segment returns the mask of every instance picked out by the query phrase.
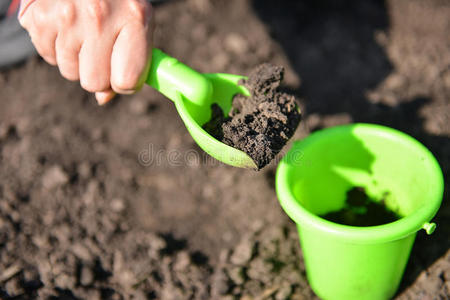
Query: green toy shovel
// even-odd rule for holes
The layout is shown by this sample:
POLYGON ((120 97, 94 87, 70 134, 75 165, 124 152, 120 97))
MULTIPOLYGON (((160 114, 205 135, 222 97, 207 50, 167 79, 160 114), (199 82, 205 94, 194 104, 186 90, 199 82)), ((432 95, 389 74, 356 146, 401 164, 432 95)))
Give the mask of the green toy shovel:
POLYGON ((190 134, 196 142, 203 150, 216 159, 226 164, 237 167, 258 169, 253 159, 244 152, 227 145, 219 141, 206 132, 202 127, 211 117, 211 103, 217 103, 221 108, 227 115, 231 108, 233 96, 239 93, 244 95, 249 96, 249 92, 245 87, 238 85, 238 81, 245 77, 237 75, 216 73, 206 74, 202 74, 181 63, 174 58, 169 56, 158 49, 153 49, 151 68, 146 83, 156 89, 174 102, 177 110, 190 134))

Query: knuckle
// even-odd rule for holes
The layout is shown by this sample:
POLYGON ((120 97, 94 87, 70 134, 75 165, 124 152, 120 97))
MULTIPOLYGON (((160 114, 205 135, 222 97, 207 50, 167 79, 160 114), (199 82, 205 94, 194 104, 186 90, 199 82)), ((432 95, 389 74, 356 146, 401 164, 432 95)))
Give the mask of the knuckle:
POLYGON ((25 14, 23 15, 18 18, 19 22, 20 25, 24 28, 28 30, 29 26, 29 18, 28 14, 25 14))
POLYGON ((147 1, 143 0, 129 0, 128 3, 129 14, 132 19, 144 25, 148 23, 150 17, 152 12, 152 6, 147 1))
POLYGON ((34 20, 35 27, 36 26, 40 26, 47 21, 48 16, 47 15, 45 11, 37 8, 32 11, 34 13, 32 13, 34 20))
POLYGON ((33 10, 27 10, 23 15, 19 17, 19 21, 20 25, 28 31, 30 32, 35 31, 36 21, 35 15, 35 11, 33 10))
POLYGON ((74 3, 69 1, 65 1, 61 2, 60 12, 59 16, 61 25, 64 26, 71 26, 75 23, 76 17, 76 8, 74 3))
POLYGON ((39 1, 37 4, 33 3, 31 7, 26 6, 22 8, 19 14, 19 23, 25 28, 37 27, 41 26, 47 21, 48 17, 48 7, 44 4, 43 6, 39 1))
POLYGON ((94 23, 97 30, 100 30, 104 22, 105 16, 108 14, 109 10, 108 5, 105 1, 96 0, 92 0, 88 2, 87 7, 87 11, 88 15, 92 18, 93 22, 94 23))
POLYGON ((33 8, 32 10, 28 10, 23 16, 19 17, 19 21, 20 25, 24 28, 31 34, 35 34, 43 30, 42 25, 44 21, 45 23, 46 16, 44 12, 40 9, 38 8, 33 8))

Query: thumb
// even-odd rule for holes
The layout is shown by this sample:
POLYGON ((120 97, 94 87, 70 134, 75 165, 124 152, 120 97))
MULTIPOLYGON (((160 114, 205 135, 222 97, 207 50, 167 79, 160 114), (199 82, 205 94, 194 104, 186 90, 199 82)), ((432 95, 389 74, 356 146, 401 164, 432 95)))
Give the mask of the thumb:
POLYGON ((99 105, 103 105, 110 101, 116 94, 115 92, 110 89, 111 90, 108 90, 100 92, 96 92, 95 95, 97 101, 99 105))

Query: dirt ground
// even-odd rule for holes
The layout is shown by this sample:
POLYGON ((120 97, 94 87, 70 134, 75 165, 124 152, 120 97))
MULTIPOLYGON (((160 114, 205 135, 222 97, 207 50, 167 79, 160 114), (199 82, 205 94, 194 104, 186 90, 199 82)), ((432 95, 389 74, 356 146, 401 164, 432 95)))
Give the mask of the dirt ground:
MULTIPOLYGON (((307 283, 295 226, 282 211, 277 201, 274 188, 275 162, 259 172, 228 167, 209 158, 197 147, 185 128, 172 103, 148 87, 136 95, 119 98, 105 107, 97 107, 93 97, 75 83, 64 80, 56 69, 35 58, 22 65, 0 73, 0 299, 316 299, 307 283)), ((258 63, 269 62, 286 66, 285 90, 300 96, 304 119, 293 139, 300 139, 317 129, 350 122, 369 122, 383 124, 405 131, 423 142, 438 158, 445 175, 446 193, 440 210, 434 220, 439 226, 432 236, 420 231, 396 299, 450 299, 450 206, 449 202, 450 140, 450 3, 446 1, 335 1, 331 4, 323 1, 296 1, 190 0, 170 2, 156 6, 155 45, 201 71, 246 74, 258 63)))

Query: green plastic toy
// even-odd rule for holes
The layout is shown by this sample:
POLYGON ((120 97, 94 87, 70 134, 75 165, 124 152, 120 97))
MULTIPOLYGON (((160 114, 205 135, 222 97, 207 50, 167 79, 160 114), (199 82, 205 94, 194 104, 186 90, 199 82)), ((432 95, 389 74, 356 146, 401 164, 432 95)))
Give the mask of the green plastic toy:
POLYGON ((177 110, 190 134, 200 147, 211 156, 224 163, 236 167, 257 169, 257 167, 252 158, 242 151, 227 145, 217 140, 205 131, 201 126, 211 119, 211 103, 217 103, 227 115, 231 108, 233 96, 239 93, 244 95, 249 96, 249 92, 245 87, 238 85, 238 81, 246 77, 237 75, 216 73, 206 74, 202 74, 181 63, 174 58, 169 56, 158 49, 153 49, 151 68, 146 83, 159 91, 174 102, 177 110))
POLYGON ((390 128, 371 124, 353 124, 321 130, 294 144, 278 166, 276 177, 276 188, 279 201, 283 209, 297 224, 308 280, 313 290, 321 299, 390 299, 395 293, 401 280, 417 231, 422 228, 430 235, 437 225, 429 222, 437 212, 443 197, 443 174, 435 158, 421 143, 406 134, 390 128), (394 222, 378 226, 364 227, 356 227, 337 224, 323 219, 318 216, 344 207, 347 190, 361 185, 372 199, 382 199, 387 191, 389 196, 384 197, 385 204, 403 217, 394 222))

